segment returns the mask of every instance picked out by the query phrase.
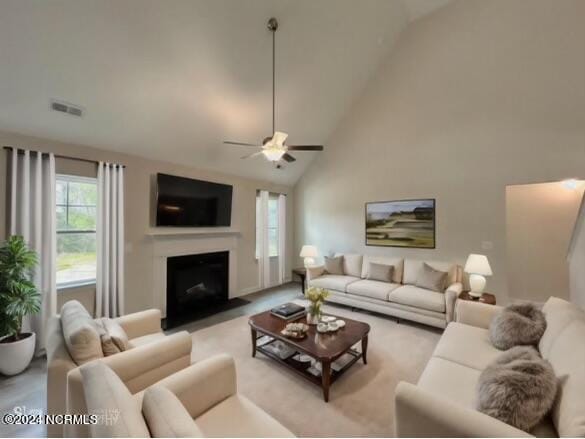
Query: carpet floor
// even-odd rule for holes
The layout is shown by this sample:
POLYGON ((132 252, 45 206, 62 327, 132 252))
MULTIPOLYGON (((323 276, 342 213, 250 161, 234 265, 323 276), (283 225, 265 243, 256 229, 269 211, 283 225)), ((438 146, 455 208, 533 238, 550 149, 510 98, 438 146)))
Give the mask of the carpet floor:
POLYGON ((394 435, 394 390, 400 381, 416 383, 439 340, 442 331, 432 328, 403 321, 399 324, 393 319, 330 305, 324 308, 324 312, 367 322, 371 327, 368 350, 368 364, 357 363, 331 386, 329 403, 323 402, 321 389, 259 353, 252 359, 248 316, 239 317, 193 333, 193 360, 197 361, 222 352, 232 355, 236 363, 239 391, 280 422, 297 436, 306 437, 352 437, 367 436, 386 437, 394 435))

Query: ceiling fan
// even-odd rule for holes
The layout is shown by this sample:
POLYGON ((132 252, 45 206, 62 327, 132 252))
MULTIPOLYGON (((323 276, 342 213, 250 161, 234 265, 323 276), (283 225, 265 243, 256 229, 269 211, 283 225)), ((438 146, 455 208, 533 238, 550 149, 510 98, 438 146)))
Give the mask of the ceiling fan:
POLYGON ((224 141, 224 144, 260 148, 260 151, 254 152, 241 158, 244 159, 262 155, 268 160, 276 165, 276 169, 281 169, 283 161, 288 162, 294 162, 296 159, 288 151, 321 151, 325 148, 321 145, 288 145, 285 143, 288 136, 287 133, 276 131, 275 126, 275 104, 276 100, 275 91, 275 35, 278 28, 278 21, 274 18, 270 18, 267 25, 268 28, 272 33, 273 40, 272 55, 272 136, 265 137, 260 144, 231 141, 224 141))

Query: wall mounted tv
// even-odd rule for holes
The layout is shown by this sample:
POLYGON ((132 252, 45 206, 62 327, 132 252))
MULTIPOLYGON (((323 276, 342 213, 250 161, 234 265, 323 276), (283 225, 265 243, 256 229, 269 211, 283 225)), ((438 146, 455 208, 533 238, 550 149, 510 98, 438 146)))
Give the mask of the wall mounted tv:
POLYGON ((206 227, 231 226, 231 211, 233 186, 227 185, 157 173, 156 209, 156 226, 192 227, 206 227))

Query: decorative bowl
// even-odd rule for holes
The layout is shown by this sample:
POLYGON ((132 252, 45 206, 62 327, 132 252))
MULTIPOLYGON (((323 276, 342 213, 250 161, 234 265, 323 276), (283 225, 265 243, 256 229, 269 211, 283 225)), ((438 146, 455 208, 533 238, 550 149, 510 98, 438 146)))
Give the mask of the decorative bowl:
POLYGON ((301 339, 305 337, 309 328, 309 326, 303 323, 289 323, 281 332, 281 334, 287 337, 295 339, 301 339))

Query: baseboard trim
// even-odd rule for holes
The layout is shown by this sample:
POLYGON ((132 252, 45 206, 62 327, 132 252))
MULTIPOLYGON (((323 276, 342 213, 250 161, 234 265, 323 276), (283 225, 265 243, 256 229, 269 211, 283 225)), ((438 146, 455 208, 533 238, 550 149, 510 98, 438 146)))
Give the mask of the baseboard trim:
POLYGON ((273 288, 292 282, 292 276, 290 277, 285 278, 282 284, 276 284, 263 288, 258 285, 240 290, 238 294, 234 297, 239 297, 243 296, 272 288, 273 288))
POLYGON ((252 287, 251 287, 240 290, 237 296, 238 297, 254 293, 260 291, 261 289, 259 285, 257 285, 252 287))

